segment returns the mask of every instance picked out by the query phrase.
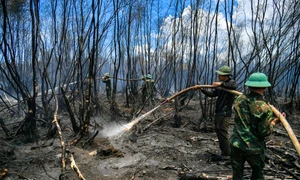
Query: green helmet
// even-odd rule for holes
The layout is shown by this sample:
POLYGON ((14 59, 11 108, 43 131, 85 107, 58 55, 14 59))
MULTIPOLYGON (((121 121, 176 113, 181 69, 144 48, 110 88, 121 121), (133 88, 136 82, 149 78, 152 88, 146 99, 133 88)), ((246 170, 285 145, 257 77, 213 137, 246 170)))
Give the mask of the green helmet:
POLYGON ((104 76, 109 77, 110 77, 109 73, 105 73, 104 76))
POLYGON ((145 79, 146 77, 146 75, 142 75, 141 78, 141 79, 145 79))
POLYGON ((147 74, 146 78, 148 79, 152 79, 152 75, 151 74, 147 74))
POLYGON ((253 87, 263 88, 266 87, 270 87, 271 85, 268 80, 266 75, 264 73, 260 73, 259 72, 251 74, 248 80, 245 84, 246 86, 253 87))
POLYGON ((229 66, 223 66, 218 69, 220 70, 216 70, 217 73, 221 75, 229 75, 227 76, 231 75, 231 70, 229 66))

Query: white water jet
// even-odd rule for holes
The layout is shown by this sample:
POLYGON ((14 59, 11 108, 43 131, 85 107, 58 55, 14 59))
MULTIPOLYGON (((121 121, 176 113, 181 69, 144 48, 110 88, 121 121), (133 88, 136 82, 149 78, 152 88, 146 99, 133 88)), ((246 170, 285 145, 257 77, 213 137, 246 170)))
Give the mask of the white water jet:
POLYGON ((136 118, 130 122, 128 123, 124 123, 112 122, 105 125, 104 126, 102 132, 101 130, 101 134, 105 136, 110 138, 115 137, 119 137, 123 135, 124 133, 129 131, 132 127, 140 121, 145 118, 149 115, 154 111, 160 107, 162 105, 159 105, 146 113, 136 118))

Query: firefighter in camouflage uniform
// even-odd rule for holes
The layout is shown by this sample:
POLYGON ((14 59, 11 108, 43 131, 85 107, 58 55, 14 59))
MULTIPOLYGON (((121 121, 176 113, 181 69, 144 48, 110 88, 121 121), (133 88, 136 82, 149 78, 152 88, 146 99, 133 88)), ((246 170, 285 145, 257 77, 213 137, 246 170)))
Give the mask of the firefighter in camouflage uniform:
MULTIPOLYGON (((274 116, 273 112, 271 108, 268 104, 263 98, 263 94, 266 88, 272 85, 269 83, 266 75, 262 73, 252 73, 249 78, 245 85, 249 87, 250 93, 245 95, 241 95, 237 97, 234 103, 235 116, 233 133, 230 140, 230 154, 231 164, 233 171, 233 180, 243 180, 243 175, 244 165, 246 160, 251 167, 252 172, 251 176, 251 180, 264 180, 263 170, 264 166, 266 144, 264 139, 271 134, 275 125, 281 121, 274 116)), ((285 113, 281 113, 285 117, 285 113)))
POLYGON ((150 74, 146 74, 148 75, 143 75, 142 78, 144 82, 143 81, 142 88, 142 102, 145 103, 146 103, 147 100, 150 100, 151 103, 154 104, 154 95, 156 90, 155 85, 155 83, 153 79, 152 80, 152 75, 150 74))
POLYGON ((146 76, 144 75, 142 75, 142 79, 143 81, 141 89, 142 93, 142 103, 144 104, 146 102, 147 96, 147 87, 146 76))
POLYGON ((148 87, 147 88, 148 92, 147 93, 150 99, 150 101, 153 105, 154 103, 154 94, 156 89, 155 88, 155 83, 153 79, 152 80, 152 76, 151 74, 147 74, 146 79, 147 77, 146 83, 147 81, 147 85, 148 87))
POLYGON ((111 82, 109 73, 105 73, 103 77, 102 78, 102 82, 106 84, 106 94, 108 101, 111 101, 111 82))

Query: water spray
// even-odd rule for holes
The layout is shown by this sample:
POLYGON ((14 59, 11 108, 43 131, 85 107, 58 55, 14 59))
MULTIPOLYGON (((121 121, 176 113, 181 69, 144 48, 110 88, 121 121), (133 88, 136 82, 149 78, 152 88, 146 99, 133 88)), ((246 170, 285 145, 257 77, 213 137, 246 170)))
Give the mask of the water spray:
POLYGON ((216 86, 212 85, 194 85, 196 86, 192 86, 188 88, 182 90, 168 98, 160 104, 151 110, 144 114, 138 117, 131 122, 125 125, 126 129, 125 129, 127 132, 136 124, 140 121, 145 118, 157 109, 161 107, 161 106, 165 104, 176 97, 188 91, 197 89, 206 88, 216 88, 216 86))
MULTIPOLYGON (((244 94, 240 92, 239 91, 227 89, 214 85, 196 85, 182 90, 168 98, 160 104, 151 110, 144 114, 134 119, 134 120, 127 124, 123 126, 125 132, 131 131, 130 130, 131 128, 140 121, 147 117, 148 116, 153 112, 162 106, 166 103, 178 96, 188 91, 193 90, 204 88, 215 88, 229 92, 236 95, 240 95, 244 94)), ((273 112, 280 120, 288 134, 299 156, 300 156, 300 145, 298 140, 293 131, 291 127, 285 118, 274 106, 269 104, 273 112)))

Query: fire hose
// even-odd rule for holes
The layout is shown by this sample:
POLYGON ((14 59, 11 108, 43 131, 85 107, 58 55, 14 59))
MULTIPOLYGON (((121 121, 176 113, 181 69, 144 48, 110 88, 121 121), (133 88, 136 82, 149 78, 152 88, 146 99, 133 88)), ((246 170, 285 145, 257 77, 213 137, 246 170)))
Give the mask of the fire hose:
MULTIPOLYGON (((281 112, 274 107, 274 106, 269 104, 273 112, 279 119, 283 125, 289 136, 299 156, 300 156, 300 146, 299 142, 290 125, 286 119, 281 113, 281 112)), ((220 88, 216 87, 219 89, 224 90, 231 93, 238 95, 241 95, 242 93, 238 91, 226 89, 224 88, 220 88)))
MULTIPOLYGON (((236 95, 239 95, 244 94, 240 92, 235 90, 231 90, 227 89, 212 85, 196 85, 182 90, 168 98, 164 101, 161 104, 139 118, 138 118, 132 122, 132 125, 136 123, 147 116, 155 110, 157 109, 164 104, 178 96, 188 91, 193 90, 205 88, 215 88, 219 89, 232 93, 236 95)), ((273 112, 280 120, 288 134, 288 135, 292 142, 299 156, 300 156, 300 146, 299 142, 290 125, 287 121, 285 117, 272 105, 269 104, 273 112)))

